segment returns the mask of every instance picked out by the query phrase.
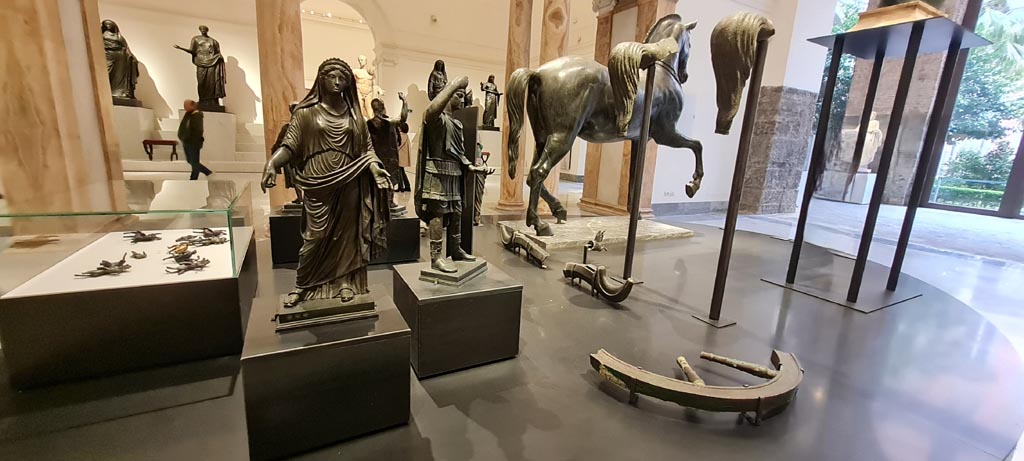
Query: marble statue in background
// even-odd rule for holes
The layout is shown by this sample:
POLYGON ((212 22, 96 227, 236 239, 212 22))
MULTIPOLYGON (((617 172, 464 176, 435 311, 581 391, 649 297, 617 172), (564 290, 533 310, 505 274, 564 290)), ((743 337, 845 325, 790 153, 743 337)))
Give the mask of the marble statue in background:
POLYGON ((467 77, 461 77, 443 87, 424 111, 423 118, 422 136, 415 180, 414 200, 417 216, 428 225, 431 265, 433 269, 447 273, 456 273, 458 269, 443 256, 442 249, 444 242, 442 238, 447 227, 447 245, 453 261, 475 261, 476 257, 465 252, 461 246, 461 232, 463 205, 463 174, 493 174, 493 168, 475 165, 466 158, 462 123, 452 114, 464 107, 465 93, 469 81, 467 77))
MULTIPOLYGON (((408 105, 404 93, 399 92, 398 96, 402 103, 401 116, 396 120, 388 117, 384 103, 379 99, 374 99, 371 104, 373 109, 374 117, 367 122, 368 127, 374 150, 383 163, 385 169, 392 178, 398 179, 403 174, 399 165, 399 149, 401 141, 400 133, 410 131, 407 124, 408 112, 408 105)), ((392 193, 389 200, 389 204, 392 217, 400 216, 405 213, 405 207, 397 204, 392 193)))
POLYGON ((226 83, 225 64, 218 41, 208 35, 209 29, 206 25, 199 25, 200 34, 193 37, 188 49, 174 44, 175 48, 190 54, 193 62, 197 69, 197 88, 200 110, 209 111, 224 111, 219 99, 226 96, 225 87, 226 83))
POLYGON ((376 67, 369 63, 366 55, 358 55, 359 68, 353 70, 355 79, 360 100, 361 109, 366 116, 373 116, 372 100, 382 97, 383 92, 376 84, 376 67))
POLYGON ((112 95, 116 105, 120 99, 134 100, 136 87, 139 73, 138 66, 138 61, 131 51, 125 39, 121 34, 118 25, 113 21, 108 19, 101 22, 108 77, 112 95))
POLYGON ((499 92, 496 84, 494 75, 489 75, 487 83, 480 83, 481 89, 484 93, 483 127, 488 128, 495 128, 494 122, 497 116, 498 107, 502 93, 499 92))
POLYGON ((300 251, 295 288, 285 298, 284 307, 291 308, 307 301, 336 299, 344 303, 368 292, 367 266, 372 258, 380 255, 387 247, 388 197, 391 184, 382 162, 374 152, 366 122, 362 114, 353 71, 347 63, 333 57, 320 64, 312 89, 295 108, 279 146, 267 162, 261 184, 263 191, 276 186, 276 173, 286 165, 293 167, 295 187, 303 194, 303 244, 300 251))
MULTIPOLYGON (((884 134, 877 119, 877 113, 872 111, 870 120, 868 122, 868 129, 861 158, 857 167, 857 172, 870 172, 868 166, 872 163, 884 140, 884 134)), ((841 139, 842 157, 845 162, 850 163, 854 161, 854 153, 857 137, 859 133, 859 126, 842 130, 841 139)))
POLYGON ((444 89, 448 82, 448 80, 445 68, 445 62, 439 59, 435 61, 434 67, 428 79, 427 90, 427 95, 429 100, 433 100, 440 91, 444 89))

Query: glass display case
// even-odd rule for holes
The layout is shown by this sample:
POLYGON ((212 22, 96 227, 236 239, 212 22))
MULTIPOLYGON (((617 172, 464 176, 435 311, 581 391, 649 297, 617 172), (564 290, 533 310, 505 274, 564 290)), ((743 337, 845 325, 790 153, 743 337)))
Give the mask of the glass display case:
POLYGON ((164 181, 121 181, 112 185, 121 205, 112 210, 32 213, 19 211, 0 213, 0 341, 15 388, 84 377, 103 375, 140 367, 239 353, 249 309, 255 290, 255 254, 250 185, 226 181, 164 181))

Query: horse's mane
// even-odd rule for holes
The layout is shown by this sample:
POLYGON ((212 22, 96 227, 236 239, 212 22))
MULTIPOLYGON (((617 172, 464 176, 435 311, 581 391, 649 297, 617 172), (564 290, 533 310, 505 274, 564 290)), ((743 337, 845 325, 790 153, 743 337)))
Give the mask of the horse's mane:
POLYGON ((716 133, 728 135, 734 118, 738 111, 744 86, 751 73, 756 55, 758 41, 767 39, 775 34, 775 29, 771 21, 764 17, 753 13, 738 13, 719 22, 713 31, 711 37, 711 54, 713 67, 717 82, 717 97, 718 109, 716 133))
POLYGON ((626 133, 631 119, 637 96, 640 76, 640 63, 643 51, 644 45, 634 42, 624 42, 617 45, 610 54, 608 66, 616 112, 618 116, 617 123, 620 133, 626 133))

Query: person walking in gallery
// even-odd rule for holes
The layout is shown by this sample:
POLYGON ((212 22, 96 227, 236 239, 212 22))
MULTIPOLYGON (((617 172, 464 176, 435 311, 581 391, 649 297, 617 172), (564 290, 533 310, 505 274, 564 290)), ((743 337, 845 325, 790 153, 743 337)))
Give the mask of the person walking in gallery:
POLYGON ((203 117, 203 113, 198 110, 198 105, 196 101, 190 99, 184 101, 184 109, 186 112, 180 122, 177 135, 185 152, 186 160, 191 166, 190 180, 196 180, 201 172, 207 176, 214 173, 200 162, 200 152, 202 148, 204 139, 203 117))

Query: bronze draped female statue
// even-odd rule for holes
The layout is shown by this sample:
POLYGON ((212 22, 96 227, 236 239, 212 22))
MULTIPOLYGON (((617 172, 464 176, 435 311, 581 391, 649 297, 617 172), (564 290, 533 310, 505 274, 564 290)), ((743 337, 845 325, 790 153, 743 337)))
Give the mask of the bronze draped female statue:
POLYGON ((366 268, 370 259, 386 249, 386 228, 389 217, 388 203, 389 177, 373 149, 365 119, 361 111, 353 72, 348 64, 335 57, 321 63, 311 91, 295 108, 280 145, 266 165, 262 182, 263 191, 276 186, 276 173, 289 164, 294 172, 294 185, 303 195, 303 245, 300 251, 295 288, 287 297, 283 306, 292 307, 304 301, 337 298, 346 303, 356 296, 368 293, 366 268))
POLYGON ((118 25, 113 21, 108 19, 101 22, 107 68, 111 91, 113 98, 130 99, 135 99, 135 90, 139 73, 137 60, 130 50, 125 39, 121 34, 118 25))
POLYGON ((446 72, 445 62, 439 59, 435 61, 434 67, 428 79, 427 90, 429 100, 433 100, 435 96, 441 92, 447 84, 448 80, 446 72))

